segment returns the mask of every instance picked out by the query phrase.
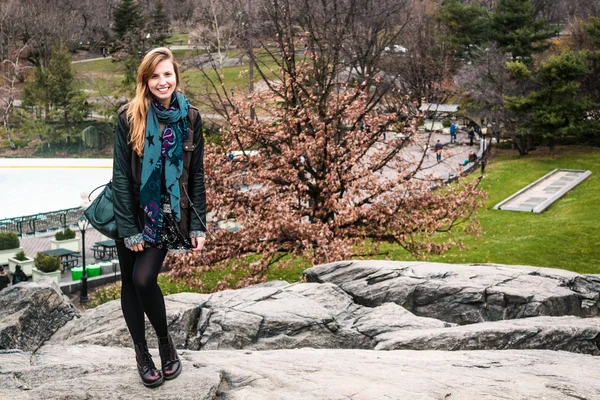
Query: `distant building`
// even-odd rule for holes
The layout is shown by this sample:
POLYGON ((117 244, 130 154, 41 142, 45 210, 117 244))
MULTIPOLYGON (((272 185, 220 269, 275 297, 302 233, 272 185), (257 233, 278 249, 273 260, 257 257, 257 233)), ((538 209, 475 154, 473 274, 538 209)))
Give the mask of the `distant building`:
POLYGON ((442 119, 449 118, 451 119, 456 118, 456 115, 459 110, 459 104, 450 104, 428 103, 424 103, 418 108, 422 112, 425 119, 442 119))

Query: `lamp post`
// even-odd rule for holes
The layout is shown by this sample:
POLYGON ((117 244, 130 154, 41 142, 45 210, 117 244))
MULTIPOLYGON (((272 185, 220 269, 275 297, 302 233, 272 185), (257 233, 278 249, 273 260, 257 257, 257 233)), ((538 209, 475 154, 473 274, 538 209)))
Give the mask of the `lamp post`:
POLYGON ((485 125, 483 125, 481 129, 482 135, 482 157, 485 152, 486 148, 486 142, 487 126, 485 125))
POLYGON ((482 142, 481 163, 481 174, 483 177, 484 171, 485 173, 486 161, 485 153, 486 149, 486 142, 487 126, 483 125, 481 130, 482 134, 482 142))
MULTIPOLYGON (((248 0, 247 4, 248 22, 247 32, 248 38, 249 68, 249 92, 252 94, 254 90, 254 82, 253 84, 254 76, 254 68, 253 48, 252 25, 251 15, 252 7, 252 0, 248 0)), ((250 107, 250 119, 253 120, 255 119, 255 110, 253 104, 250 107)))
POLYGON ((80 303, 88 303, 88 294, 87 280, 86 265, 85 254, 86 250, 85 245, 85 234, 90 225, 89 221, 86 218, 83 214, 79 220, 78 218, 77 224, 82 236, 82 273, 81 282, 80 303))

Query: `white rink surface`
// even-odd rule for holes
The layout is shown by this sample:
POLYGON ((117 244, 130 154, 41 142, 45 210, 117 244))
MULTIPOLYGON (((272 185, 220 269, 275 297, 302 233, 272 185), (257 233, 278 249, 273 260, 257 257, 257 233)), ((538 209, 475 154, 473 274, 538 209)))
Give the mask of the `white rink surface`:
POLYGON ((14 158, 0 158, 0 219, 23 216, 82 206, 81 192, 90 192, 97 187, 108 182, 112 176, 112 159, 82 159, 72 158, 68 159, 14 158))

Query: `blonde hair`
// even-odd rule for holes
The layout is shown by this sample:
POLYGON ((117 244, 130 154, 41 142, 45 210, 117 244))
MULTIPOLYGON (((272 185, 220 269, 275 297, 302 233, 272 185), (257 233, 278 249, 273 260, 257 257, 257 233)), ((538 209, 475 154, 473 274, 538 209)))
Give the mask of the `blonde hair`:
POLYGON ((164 60, 169 60, 172 62, 176 80, 176 85, 175 92, 180 91, 180 78, 178 65, 171 51, 165 47, 160 47, 154 49, 147 53, 141 62, 138 71, 136 86, 136 93, 134 98, 129 104, 127 112, 127 118, 129 122, 129 141, 132 145, 133 150, 141 157, 143 154, 147 114, 152 96, 148 86, 148 82, 155 70, 157 65, 164 60))

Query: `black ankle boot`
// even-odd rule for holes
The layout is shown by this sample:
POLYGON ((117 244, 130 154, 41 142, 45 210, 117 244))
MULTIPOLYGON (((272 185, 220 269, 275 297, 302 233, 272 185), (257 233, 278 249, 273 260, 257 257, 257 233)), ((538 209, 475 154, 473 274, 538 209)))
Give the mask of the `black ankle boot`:
POLYGON ((142 380, 142 382, 146 387, 153 388, 161 385, 164 381, 162 373, 156 368, 149 351, 146 342, 135 344, 136 359, 138 371, 142 380))
POLYGON ((161 359, 161 364, 162 372, 164 379, 169 380, 177 378, 181 372, 182 368, 182 365, 177 353, 175 346, 170 335, 167 335, 167 337, 158 337, 159 350, 161 359))

